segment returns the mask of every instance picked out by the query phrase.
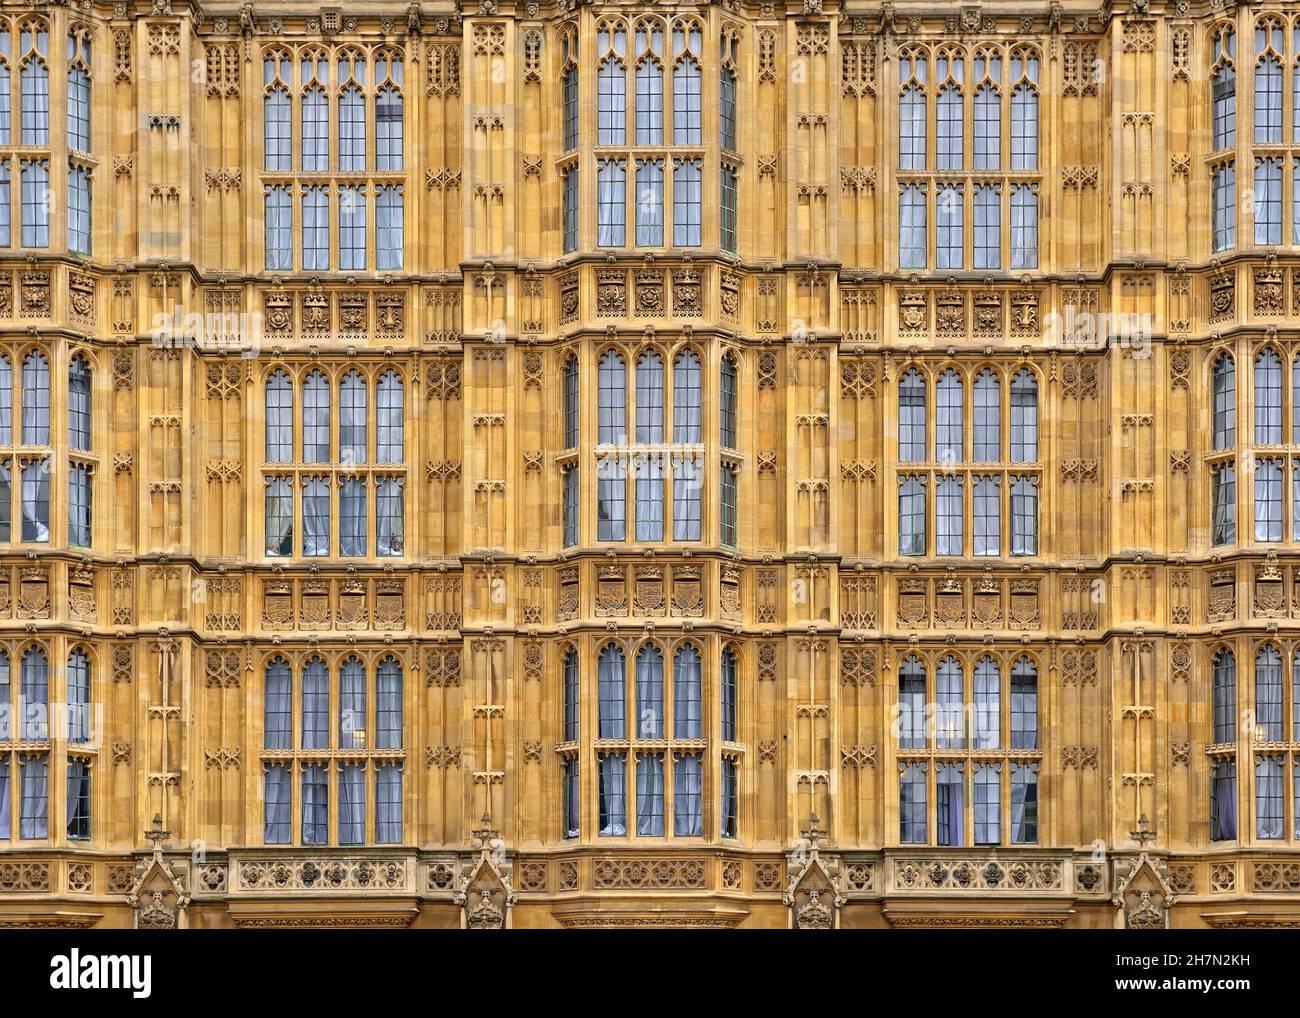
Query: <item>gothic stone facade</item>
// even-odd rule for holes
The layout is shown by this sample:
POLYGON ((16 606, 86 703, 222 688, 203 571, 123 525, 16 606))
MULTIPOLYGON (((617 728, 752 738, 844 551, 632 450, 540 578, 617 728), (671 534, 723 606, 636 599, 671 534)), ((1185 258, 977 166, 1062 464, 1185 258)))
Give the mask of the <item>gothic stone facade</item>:
POLYGON ((0 550, 0 637, 8 680, 0 925, 555 927, 614 925, 777 927, 1300 925, 1292 734, 1300 573, 1285 479, 1274 523, 1251 476, 1293 457, 1289 363, 1300 340, 1300 259, 1293 241, 1297 31, 1290 8, 1220 0, 932 4, 823 0, 622 3, 427 0, 399 9, 217 0, 2 0, 0 61, 13 112, 0 136, 9 245, 0 256, 4 397, 5 533, 0 550), (957 708, 957 728, 912 723, 932 704, 957 708), (1137 339, 1110 341, 1092 322, 1139 322, 1137 339), (87 701, 88 733, 55 708, 87 701), (46 728, 26 717, 42 695, 51 706, 46 728))

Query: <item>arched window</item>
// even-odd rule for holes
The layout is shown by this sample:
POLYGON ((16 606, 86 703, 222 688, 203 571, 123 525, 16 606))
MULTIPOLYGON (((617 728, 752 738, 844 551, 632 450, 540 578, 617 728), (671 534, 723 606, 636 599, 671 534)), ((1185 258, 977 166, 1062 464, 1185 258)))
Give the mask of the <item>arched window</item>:
POLYGON ((566 151, 575 148, 578 144, 579 72, 576 64, 577 54, 577 46, 576 37, 571 34, 565 34, 561 40, 561 84, 563 100, 563 119, 564 147, 566 151))
POLYGON ((76 355, 71 360, 69 370, 69 401, 68 414, 70 447, 75 450, 87 451, 91 450, 91 378, 87 360, 83 355, 76 355))
POLYGON ((303 406, 303 461, 310 463, 330 462, 330 386, 323 372, 318 370, 310 373, 304 383, 303 406))
POLYGON ((48 445, 50 441, 50 373, 48 359, 39 351, 30 351, 23 361, 23 415, 22 440, 24 445, 48 445))
POLYGON ((900 170, 925 170, 926 156, 927 104, 925 89, 927 70, 927 62, 924 53, 914 52, 901 55, 898 68, 899 80, 904 83, 900 95, 899 106, 900 170))
POLYGON ((637 54, 640 58, 636 66, 636 141, 638 145, 663 145, 663 74, 662 59, 664 38, 662 24, 657 21, 645 20, 638 23, 636 30, 635 45, 637 54))
POLYGON ((577 448, 579 442, 579 390, 578 361, 576 356, 570 356, 564 361, 563 372, 563 440, 565 449, 577 448))
POLYGON ((1038 713, 1037 669, 1032 660, 1026 657, 1020 657, 1013 666, 1011 676, 1010 705, 1011 749, 1038 749, 1038 713))
POLYGON ((1236 742, 1236 679, 1235 658, 1232 652, 1226 648, 1219 651, 1213 659, 1213 689, 1212 693, 1213 735, 1213 742, 1219 745, 1236 742))
POLYGON ((1254 82, 1254 141, 1258 144, 1282 144, 1283 88, 1283 72, 1281 56, 1285 51, 1282 24, 1272 19, 1259 21, 1255 29, 1255 50, 1257 58, 1254 82))
POLYGON ((74 743, 88 742, 90 737, 91 684, 90 663, 88 656, 78 648, 69 655, 67 666, 67 701, 68 705, 67 734, 68 741, 74 743))
POLYGON ((363 172, 366 167, 366 103, 364 93, 366 69, 365 59, 361 54, 349 51, 344 53, 338 61, 338 80, 341 87, 338 110, 340 155, 339 170, 345 172, 363 172))
POLYGON ((701 120, 701 73, 699 58, 702 48, 702 30, 693 22, 675 24, 673 32, 674 76, 674 143, 678 145, 698 145, 702 143, 701 120))
POLYGON ((598 145, 624 145, 626 140, 626 30, 620 25, 601 23, 597 35, 597 55, 600 59, 597 75, 598 92, 597 117, 598 145))
POLYGON ((974 76, 977 87, 974 102, 974 170, 1001 170, 1001 95, 999 89, 1001 74, 1001 58, 995 53, 982 52, 976 55, 974 63, 974 76))
POLYGON ((638 652, 636 663, 636 737, 644 739, 664 739, 664 720, 663 653, 657 648, 648 644, 638 652))
POLYGON ((284 371, 278 370, 268 377, 266 384, 266 460, 270 463, 290 463, 293 458, 293 396, 292 385, 288 376, 284 371))
POLYGON ((376 172, 401 172, 404 164, 404 101, 402 91, 404 72, 404 62, 399 56, 386 52, 378 56, 375 63, 375 80, 379 87, 375 98, 376 142, 376 172))
POLYGON ((49 120, 48 29, 43 22, 28 22, 23 25, 21 33, 20 52, 22 59, 21 69, 22 145, 49 146, 49 120))
POLYGON ((48 715, 49 705, 49 689, 48 660, 45 653, 40 647, 31 646, 24 652, 22 661, 21 710, 20 739, 42 741, 49 739, 48 715))
POLYGON ((732 742, 737 741, 738 723, 738 670, 736 656, 730 648, 724 648, 721 655, 720 666, 721 740, 732 742))
POLYGON ((402 463, 404 459, 404 388, 402 380, 394 370, 388 370, 379 378, 377 404, 377 437, 376 462, 385 464, 402 463))
POLYGON ((688 644, 678 650, 674 658, 674 681, 673 690, 674 712, 674 737, 678 739, 703 739, 702 708, 702 661, 698 649, 688 644))
POLYGON ((292 133, 291 122, 291 101, 289 89, 291 78, 291 64, 287 52, 267 54, 264 60, 264 95, 263 102, 264 124, 264 169, 269 172, 287 172, 291 170, 292 133))
POLYGON ((329 196, 326 188, 319 186, 302 187, 302 226, 301 263, 304 270, 325 270, 329 269, 330 249, 330 219, 329 196))
POLYGON ((12 76, 10 60, 10 33, 4 30, 0 35, 0 145, 11 145, 12 76))
POLYGON ((563 741, 570 742, 575 741, 579 738, 580 708, 579 662, 577 651, 570 648, 565 654, 563 660, 563 741))
POLYGON ((1037 88, 1039 60, 1035 52, 1017 51, 1012 54, 1010 66, 1010 75, 1013 86, 1011 94, 1011 170, 1037 170, 1038 158, 1038 95, 1037 88))
POLYGON ((964 63, 962 58, 941 54, 936 61, 936 80, 943 83, 939 91, 937 103, 937 150, 939 170, 959 170, 963 169, 964 98, 961 87, 963 78, 964 63))
MULTIPOLYGON (((67 115, 69 148, 83 152, 90 152, 91 145, 90 37, 85 32, 69 32, 67 39, 69 68, 67 79, 67 115)), ((7 30, 4 34, 7 43, 8 35, 7 30)), ((4 72, 7 78, 7 66, 4 72)))
POLYGON ((376 677, 376 749, 400 749, 403 745, 403 673, 400 663, 390 655, 379 664, 376 677))
POLYGON ((994 659, 986 655, 979 660, 974 671, 973 682, 974 709, 972 722, 971 743, 973 750, 1000 748, 1001 707, 1000 690, 1000 670, 994 659))
POLYGON ((600 358, 598 372, 598 442, 602 444, 626 444, 627 415, 626 410, 626 371, 624 359, 620 353, 612 349, 606 351, 600 358))
POLYGON ((1235 33, 1231 27, 1222 27, 1216 31, 1213 43, 1212 93, 1213 119, 1213 150, 1229 148, 1235 145, 1236 109, 1235 68, 1234 64, 1236 52, 1235 33))
MULTIPOLYGON (((737 84, 735 71, 730 66, 722 66, 720 74, 720 145, 724 150, 735 151, 737 147, 736 141, 737 133, 736 121, 737 113, 737 84)), ((724 38, 723 44, 725 49, 726 42, 724 38)))
POLYGON ((926 747, 926 670, 922 661, 915 655, 908 655, 899 670, 899 719, 897 727, 900 749, 922 749, 926 747))
POLYGON ((340 670, 339 734, 338 745, 340 749, 367 749, 367 734, 368 730, 365 668, 361 661, 351 656, 343 664, 340 670))
POLYGON ((286 750, 291 748, 291 673, 287 661, 281 657, 276 657, 267 664, 265 671, 264 717, 264 748, 268 750, 286 750))
POLYGON ((663 443, 664 382, 662 358, 654 350, 646 350, 638 360, 636 368, 637 393, 636 398, 636 442, 641 443, 663 443))
POLYGON ((0 445, 10 445, 13 441, 13 368, 12 363, 7 355, 0 354, 0 445))
POLYGON ((1224 353, 1214 363, 1212 374, 1212 392, 1213 448, 1217 450, 1235 446, 1236 399, 1235 363, 1231 355, 1224 353))
POLYGON ((1280 357, 1271 349, 1264 349, 1256 356, 1254 368, 1255 409, 1254 442, 1259 445, 1273 445, 1282 443, 1282 371, 1280 357))
POLYGON ((733 449, 737 448, 737 403, 738 399, 737 384, 737 366, 734 358, 728 354, 723 357, 720 369, 720 441, 724 448, 733 449))
POLYGON ((973 461, 978 462, 996 462, 1000 460, 1000 436, 1001 392, 999 378, 991 369, 984 369, 976 377, 973 388, 973 461))
POLYGON ((1010 426, 1011 462, 1036 462, 1038 458, 1038 421, 1037 384, 1035 374, 1027 369, 1021 369, 1012 377, 1011 386, 1010 426))
POLYGON ((684 349, 678 353, 674 363, 674 442, 681 444, 697 444, 702 442, 701 399, 701 375, 700 360, 692 350, 684 349))
POLYGON ((340 460, 345 464, 363 464, 367 462, 368 392, 366 381, 359 371, 351 370, 343 378, 340 389, 340 460))
POLYGON ((963 458, 963 411, 964 397, 962 380, 955 370, 947 369, 939 377, 936 386, 937 415, 935 437, 935 460, 941 463, 960 462, 963 458))
POLYGON ((955 658, 950 655, 941 660, 936 671, 936 746, 940 749, 960 749, 964 746, 965 708, 963 690, 964 679, 962 668, 955 658))
POLYGON ((926 438, 926 387, 924 378, 918 370, 910 369, 901 377, 899 385, 899 460, 906 462, 921 462, 925 460, 926 438))
POLYGON ((328 721, 329 717, 329 678, 325 662, 320 657, 313 657, 306 664, 303 672, 302 691, 301 748, 306 749, 329 749, 328 721))
POLYGON ((597 737, 603 739, 626 739, 626 683, 625 658, 622 650, 611 643, 601 652, 598 663, 598 702, 599 712, 597 737))
POLYGON ((1258 651, 1255 663, 1255 711, 1256 735, 1260 741, 1274 742, 1283 740, 1283 687, 1281 655, 1276 647, 1267 644, 1258 651))
POLYGON ((301 82, 303 89, 301 104, 302 145, 301 152, 301 165, 304 172, 324 172, 329 169, 328 160, 329 153, 328 104, 324 84, 328 79, 327 59, 320 53, 308 53, 301 61, 301 82))

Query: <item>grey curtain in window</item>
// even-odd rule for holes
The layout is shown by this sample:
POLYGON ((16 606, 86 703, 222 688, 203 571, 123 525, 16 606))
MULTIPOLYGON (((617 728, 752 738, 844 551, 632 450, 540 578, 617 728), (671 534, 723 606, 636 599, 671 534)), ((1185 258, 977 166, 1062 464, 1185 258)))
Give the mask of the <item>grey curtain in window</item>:
POLYGON ((377 523, 378 553, 382 556, 400 556, 404 551, 404 503, 402 482, 395 478, 389 478, 380 482, 377 495, 378 512, 377 523))
POLYGON ((0 761, 0 840, 8 841, 11 836, 10 815, 11 817, 10 790, 10 764, 7 758, 0 761))
POLYGON ((702 836, 702 796, 703 774, 702 758, 697 754, 678 754, 675 761, 674 782, 675 835, 680 836, 702 836))
POLYGON ((1215 765, 1213 780, 1213 795, 1212 840, 1234 840, 1237 836, 1236 781, 1236 766, 1228 761, 1221 761, 1215 765))
POLYGON ((291 801, 290 781, 288 768, 283 765, 274 765, 266 768, 264 779, 264 844, 285 844, 290 841, 291 801))
POLYGON ((392 844, 401 842, 403 835, 402 771, 401 764, 388 763, 379 765, 376 772, 377 803, 376 824, 376 841, 381 844, 392 844))
POLYGON ((302 745, 304 749, 324 749, 329 747, 328 725, 329 711, 329 676, 324 662, 319 658, 313 658, 307 664, 303 672, 302 701, 302 745))
POLYGON ((688 349, 678 354, 674 364, 674 442, 684 444, 697 444, 702 441, 701 378, 700 361, 694 352, 688 349))
POLYGON ((663 361, 657 353, 652 350, 642 354, 636 364, 636 430, 638 443, 661 443, 663 439, 664 381, 663 361))
POLYGON ((358 659, 352 658, 343 664, 340 672, 339 747, 343 749, 366 749, 367 724, 366 679, 364 667, 358 659))
POLYGON ((355 845, 364 843, 366 810, 365 801, 365 777, 362 764, 345 764, 340 768, 339 781, 339 845, 355 845))
POLYGON ((282 659, 277 659, 266 666, 264 708, 264 747, 271 750, 291 748, 291 678, 288 664, 282 659))
POLYGON ((964 844, 964 784, 963 765, 959 763, 939 764, 937 771, 936 797, 938 844, 948 846, 959 846, 964 844))
POLYGON ((22 739, 43 741, 49 738, 49 692, 48 661, 44 653, 33 646, 23 655, 21 698, 19 706, 21 722, 20 730, 22 739))
POLYGON ((603 754, 599 759, 599 785, 598 794, 599 824, 598 833, 602 836, 626 836, 626 760, 623 754, 603 754))
POLYGON ((27 445, 48 445, 50 440, 50 374, 48 361, 40 353, 30 353, 23 362, 23 395, 22 418, 23 443, 27 445))
POLYGON ((292 521, 293 513, 291 483, 285 478, 275 478, 267 483, 265 520, 266 536, 266 555, 271 556, 285 556, 292 553, 292 521))
POLYGON ((404 387, 401 378, 393 371, 388 371, 380 378, 378 386, 377 419, 377 463, 401 463, 404 459, 404 387))
POLYGON ((657 648, 645 647, 638 653, 636 670, 637 738, 658 739, 664 737, 663 674, 663 655, 657 648))
POLYGON ((598 664, 599 738, 626 739, 625 674, 625 659, 622 651, 616 647, 610 646, 602 650, 598 664))
POLYGON ((1282 806, 1283 762, 1281 757, 1258 757, 1256 764, 1256 837, 1260 839, 1280 839, 1283 835, 1283 813, 1282 806))
POLYGON ((694 647, 688 645, 681 648, 675 656, 673 697, 674 701, 674 737, 681 739, 703 739, 702 722, 702 662, 700 654, 694 647))
POLYGON ((1037 841, 1037 768, 1035 764, 1012 764, 1011 806, 1012 840, 1014 844, 1029 844, 1037 841))
POLYGON ((601 246, 623 246, 626 241, 626 165, 620 161, 609 160, 598 163, 597 183, 598 187, 597 222, 597 244, 601 246))
POLYGON ((303 493, 303 556, 324 556, 330 553, 330 499, 328 482, 320 478, 312 478, 305 483, 303 493))
POLYGON ((403 711, 403 677, 401 666, 393 658, 388 658, 379 665, 376 681, 377 714, 376 749, 398 749, 402 747, 403 711))
POLYGON ((20 837, 24 839, 43 839, 48 837, 48 764, 43 758, 27 757, 22 761, 22 796, 20 826, 20 837))
POLYGON ((317 765, 309 765, 302 770, 302 844, 323 845, 328 843, 328 783, 325 767, 317 765))
POLYGON ((642 836, 662 836, 664 832, 664 767, 663 755, 658 753, 638 753, 637 758, 637 835, 642 836))
POLYGON ((360 478, 348 478, 342 483, 340 510, 340 554, 346 556, 363 556, 366 552, 367 512, 366 508, 367 494, 364 480, 360 478))
POLYGON ((344 378, 341 386, 340 429, 340 460, 346 464, 365 464, 367 454, 367 387, 364 378, 356 371, 350 371, 344 378))
POLYGON ((992 658, 985 656, 977 664, 974 675, 974 726, 971 736, 972 747, 976 749, 994 749, 1000 746, 1000 677, 999 668, 992 658))

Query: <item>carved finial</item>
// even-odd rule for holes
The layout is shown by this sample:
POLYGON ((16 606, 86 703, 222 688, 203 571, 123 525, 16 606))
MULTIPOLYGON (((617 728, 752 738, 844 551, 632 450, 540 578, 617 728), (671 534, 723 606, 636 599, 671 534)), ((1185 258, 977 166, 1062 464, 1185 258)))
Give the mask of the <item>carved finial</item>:
POLYGON ((1147 816, 1144 812, 1139 818, 1137 831, 1130 832, 1132 838, 1143 848, 1157 837, 1157 833, 1149 829, 1149 821, 1147 816))
POLYGON ((144 837, 152 844, 155 851, 160 851, 162 846, 170 836, 170 832, 166 831, 163 827, 161 814, 156 812, 151 828, 144 832, 144 837))
POLYGON ((820 826, 820 820, 816 813, 812 812, 809 817, 807 827, 801 832, 804 838, 809 842, 810 846, 817 848, 827 833, 820 826))

